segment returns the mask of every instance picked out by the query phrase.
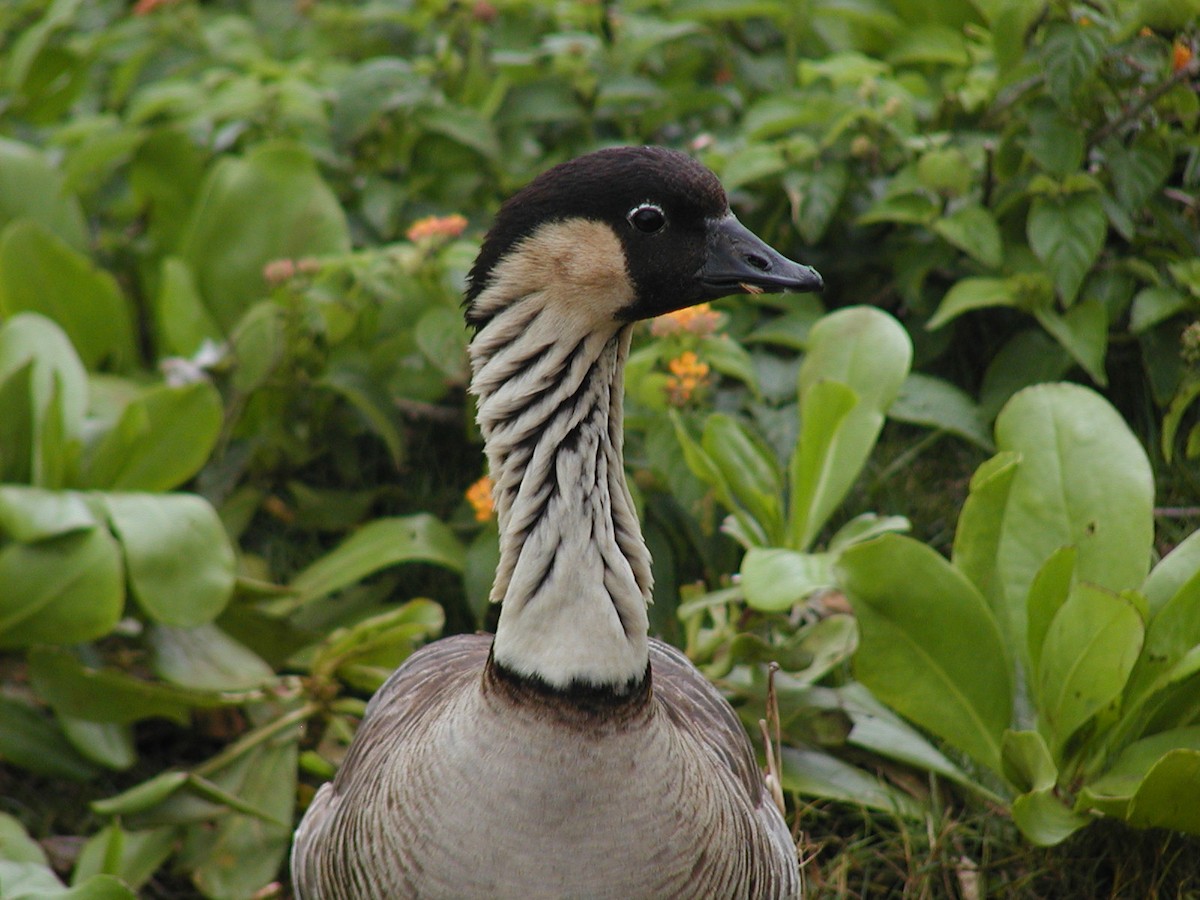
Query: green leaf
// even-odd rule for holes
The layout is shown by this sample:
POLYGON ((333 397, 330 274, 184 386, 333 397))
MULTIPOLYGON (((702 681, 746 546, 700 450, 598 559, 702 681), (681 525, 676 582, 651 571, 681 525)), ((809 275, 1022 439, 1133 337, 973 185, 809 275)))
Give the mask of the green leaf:
POLYGON ((1085 137, 1083 129, 1076 123, 1069 119, 1051 103, 1044 99, 1032 105, 1029 114, 1030 136, 1026 143, 1026 149, 1042 169, 1054 176, 1065 177, 1077 171, 1083 163, 1085 147, 1085 137))
POLYGON ((87 373, 68 337, 59 325, 44 316, 34 313, 21 313, 7 319, 0 328, 0 382, 5 381, 16 371, 32 363, 30 374, 30 396, 35 434, 42 435, 47 427, 46 417, 56 394, 59 398, 58 415, 61 423, 57 426, 66 438, 74 438, 81 430, 88 403, 88 384, 87 373))
POLYGON ((1110 162, 1108 170, 1112 178, 1116 198, 1126 212, 1134 216, 1138 215, 1148 200, 1161 188, 1171 172, 1174 156, 1168 147, 1152 136, 1138 138, 1130 148, 1117 141, 1112 141, 1105 149, 1110 162))
POLYGON ((1011 717, 1012 689, 1009 654, 996 621, 984 598, 960 572, 925 544, 897 535, 888 535, 845 550, 836 570, 858 617, 862 637, 854 665, 859 680, 893 709, 998 773, 1001 769, 999 743, 1011 717))
POLYGON ((1147 597, 1151 619, 1191 581, 1196 572, 1200 572, 1200 531, 1195 531, 1180 543, 1155 565, 1142 587, 1143 594, 1147 597))
POLYGON ((173 795, 189 783, 189 773, 181 771, 165 771, 115 796, 90 803, 92 810, 101 815, 110 816, 125 816, 147 811, 158 805, 173 795))
POLYGON ((67 650, 39 646, 30 652, 30 677, 38 692, 59 714, 89 721, 127 723, 149 718, 164 718, 182 725, 188 723, 193 709, 228 705, 238 699, 197 691, 190 691, 142 680, 116 670, 87 668, 67 650))
POLYGON ((1072 368, 1072 360, 1061 345, 1050 339, 1044 331, 1032 328, 1016 333, 1001 347, 985 370, 980 393, 980 406, 986 416, 993 419, 1004 404, 1018 391, 1031 385, 1059 380, 1072 368))
POLYGON ((9 814, 0 812, 0 860, 16 862, 27 862, 48 866, 47 858, 39 843, 30 838, 19 820, 9 814))
POLYGON ((208 459, 220 434, 223 412, 220 396, 214 387, 205 381, 181 386, 161 385, 148 389, 126 406, 115 426, 110 429, 88 459, 84 474, 85 486, 109 490, 144 491, 167 491, 180 485, 196 474, 208 459))
POLYGON ((968 495, 959 516, 952 551, 953 565, 967 577, 987 600, 1002 626, 1006 624, 1003 615, 1003 589, 998 570, 998 555, 1008 497, 1019 461, 1019 455, 1012 453, 999 453, 980 466, 971 478, 968 495))
POLYGON ((968 311, 996 306, 1014 307, 1019 305, 1019 296, 1010 280, 998 278, 967 278, 956 282, 944 296, 937 310, 925 326, 931 330, 937 329, 968 311))
POLYGON ((162 352, 190 358, 197 352, 205 340, 220 341, 222 332, 205 307, 191 269, 185 262, 176 257, 167 257, 162 263, 155 309, 156 328, 162 352))
POLYGON ((430 600, 418 599, 407 602, 400 607, 367 619, 349 628, 338 630, 319 648, 311 666, 314 677, 328 677, 349 664, 376 663, 390 672, 412 653, 418 641, 433 637, 440 633, 446 621, 442 607, 430 600))
POLYGON ((1140 291, 1133 299, 1130 311, 1130 331, 1135 334, 1140 334, 1175 315, 1184 311, 1191 305, 1187 296, 1180 291, 1167 287, 1147 287, 1140 291))
POLYGON ((417 345, 430 363, 445 374, 452 383, 465 385, 469 380, 470 371, 466 351, 468 335, 462 315, 458 310, 438 304, 425 311, 417 321, 414 332, 417 345))
POLYGON ((748 546, 760 546, 768 543, 768 536, 758 521, 739 505, 721 467, 689 433, 683 419, 675 409, 668 411, 675 435, 685 462, 692 474, 714 490, 717 499, 730 513, 737 524, 740 539, 748 546))
POLYGON ((67 644, 80 643, 109 633, 119 620, 124 604, 123 573, 118 545, 105 528, 95 527, 28 544, 12 542, 0 550, 0 647, 18 647, 40 642, 67 644))
POLYGON ((1162 689, 1177 680, 1176 667, 1200 645, 1200 566, 1166 603, 1151 608, 1151 614, 1142 652, 1131 674, 1126 692, 1126 705, 1131 706, 1150 692, 1162 689))
POLYGON ((101 771, 76 750, 59 727, 31 706, 11 698, 0 696, 0 756, 5 762, 42 775, 76 781, 84 781, 92 778, 101 771))
POLYGON ((231 331, 244 312, 267 291, 262 272, 268 262, 282 258, 292 259, 348 252, 350 245, 346 220, 334 194, 321 178, 311 158, 302 148, 284 143, 260 144, 243 158, 225 157, 210 171, 201 188, 181 241, 179 256, 189 267, 212 320, 224 331, 231 331))
POLYGON ((106 272, 96 269, 89 259, 35 222, 20 220, 9 225, 0 235, 0 313, 7 317, 25 311, 43 314, 57 322, 69 337, 84 364, 91 369, 103 366, 120 370, 131 367, 139 357, 134 345, 131 311, 114 278, 106 272))
POLYGON ((1001 749, 1004 777, 1021 792, 1044 791, 1054 787, 1058 778, 1058 772, 1046 743, 1037 731, 1016 731, 1008 730, 1004 732, 1001 749))
POLYGON ((705 419, 701 446, 719 469, 732 494, 756 521, 770 544, 783 541, 782 475, 773 456, 754 439, 750 432, 729 415, 714 413, 705 419))
POLYGON ((257 655, 213 624, 203 624, 190 628, 180 628, 163 625, 151 625, 148 631, 148 643, 154 654, 154 670, 160 677, 182 687, 211 691, 234 691, 251 689, 269 683, 274 677, 273 669, 257 655))
POLYGON ((1073 303, 1086 276, 1100 256, 1107 232, 1107 220, 1100 192, 1090 190, 1049 196, 1036 196, 1031 205, 1026 227, 1028 241, 1035 254, 1049 269, 1062 302, 1067 305, 1073 303))
POLYGON ((922 814, 921 807, 909 796, 873 775, 820 751, 784 745, 781 752, 782 764, 781 781, 785 790, 807 796, 826 798, 852 805, 865 807, 910 818, 919 818, 922 814))
POLYGON ((741 566, 741 583, 747 603, 754 608, 765 611, 781 611, 789 609, 816 591, 832 587, 835 583, 833 575, 831 555, 806 553, 780 548, 764 548, 752 547, 746 553, 741 566))
POLYGON ((801 429, 800 447, 792 463, 790 545, 794 550, 808 547, 859 476, 882 427, 887 409, 892 405, 909 371, 913 347, 907 334, 894 318, 873 307, 849 307, 827 315, 810 331, 809 348, 799 374, 801 429), (834 382, 851 389, 829 393, 834 382), (858 400, 852 407, 846 405, 852 397, 858 400))
POLYGON ((290 585, 297 605, 302 605, 347 587, 381 569, 405 562, 431 562, 461 573, 463 568, 465 550, 453 532, 442 522, 430 515, 419 514, 411 516, 379 519, 369 523, 297 575, 290 585))
POLYGON ((28 543, 94 527, 100 523, 80 494, 66 491, 55 491, 17 485, 0 485, 0 533, 19 542, 28 543))
POLYGON ((1047 788, 1023 793, 1014 799, 1011 808, 1013 820, 1024 837, 1037 846, 1047 847, 1057 845, 1079 829, 1091 823, 1091 817, 1072 811, 1056 794, 1053 789, 1047 788))
POLYGON ((134 890, 140 889, 170 856, 177 840, 177 831, 171 826, 145 830, 128 831, 113 823, 100 830, 87 841, 79 855, 73 875, 73 882, 80 883, 99 874, 114 875, 134 890))
POLYGON ((1049 736, 1052 753, 1060 759, 1067 742, 1076 731, 1120 696, 1143 644, 1144 627, 1137 609, 1124 597, 1087 584, 1076 584, 1058 610, 1047 629, 1035 678, 1040 727, 1049 736))
POLYGON ((845 164, 838 162, 825 162, 820 166, 789 172, 783 177, 782 186, 791 204, 791 220, 806 244, 811 245, 817 244, 824 236, 839 209, 849 181, 849 173, 845 164))
POLYGON ((1191 726, 1165 731, 1132 743, 1123 750, 1100 777, 1084 785, 1079 794, 1078 807, 1082 809, 1095 809, 1105 814, 1124 819, 1128 817, 1131 801, 1150 771, 1166 754, 1179 749, 1200 751, 1200 726, 1191 726))
POLYGON ((23 219, 32 221, 60 239, 68 246, 80 252, 86 251, 88 244, 87 228, 78 199, 67 191, 61 174, 51 167, 42 154, 34 148, 16 141, 0 137, 0 232, 14 220, 23 219))
POLYGON ((1053 553, 1034 577, 1027 601, 1027 651, 1031 669, 1035 671, 1041 666, 1043 645, 1051 623, 1071 593, 1078 552, 1074 546, 1063 546, 1053 553))
POLYGON ((1163 828, 1195 835, 1200 834, 1200 749, 1176 749, 1168 752, 1152 766, 1133 798, 1129 808, 1128 821, 1136 827, 1148 827, 1163 828))
POLYGON ((1011 399, 995 422, 997 447, 1021 458, 1010 493, 997 560, 1006 612, 1000 616, 1013 646, 1025 646, 1025 602, 1033 579, 1048 557, 1062 546, 1078 547, 1077 579, 1117 592, 1140 586, 1148 569, 1153 533, 1153 475, 1146 454, 1117 411, 1096 393, 1075 384, 1052 384, 1025 389, 1011 399))
POLYGON ((398 411, 393 397, 384 385, 379 383, 359 360, 346 360, 333 366, 319 383, 335 392, 347 401, 369 425, 372 432, 381 439, 388 450, 392 465, 399 469, 404 462, 406 445, 398 411))
POLYGON ((189 494, 108 493, 100 495, 113 528, 122 545, 131 593, 146 614, 155 621, 167 625, 190 627, 212 621, 224 608, 232 595, 235 573, 234 551, 215 511, 204 498, 189 494))
POLYGON ((888 411, 889 417, 895 420, 946 431, 968 440, 985 450, 992 450, 993 446, 987 423, 978 406, 965 391, 939 378, 914 372, 906 378, 895 401, 888 411))
POLYGON ((1045 39, 1041 48, 1040 63, 1045 74, 1047 88, 1057 104, 1064 109, 1070 108, 1075 94, 1091 76, 1099 62, 1104 49, 1106 35, 1104 29, 1077 22, 1055 22, 1047 26, 1045 39))
POLYGON ((133 766, 138 759, 132 731, 128 725, 105 722, 93 722, 66 716, 59 716, 59 722, 66 736, 85 758, 112 770, 124 770, 133 766))
POLYGON ((1049 309, 1039 309, 1034 312, 1039 322, 1058 342, 1098 385, 1107 386, 1105 363, 1108 347, 1108 317, 1104 304, 1098 300, 1089 299, 1077 303, 1062 316, 1049 309))
POLYGON ((297 745, 295 739, 256 748, 222 771, 213 781, 225 792, 269 817, 267 821, 257 816, 234 814, 222 816, 213 829, 189 829, 181 858, 183 864, 194 867, 196 883, 206 896, 227 897, 250 897, 274 879, 284 859, 290 842, 296 789, 297 745))
POLYGON ((933 222, 933 230, 946 241, 982 264, 991 268, 999 267, 1003 260, 1002 238, 994 217, 987 209, 977 204, 959 207, 952 213, 933 222))

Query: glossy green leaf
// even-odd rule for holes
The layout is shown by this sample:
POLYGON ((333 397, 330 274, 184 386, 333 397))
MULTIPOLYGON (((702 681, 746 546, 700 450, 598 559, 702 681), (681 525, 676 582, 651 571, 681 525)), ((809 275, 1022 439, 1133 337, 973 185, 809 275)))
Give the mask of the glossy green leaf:
POLYGON ((1144 637, 1144 627, 1137 609, 1124 597, 1087 584, 1077 584, 1050 621, 1034 681, 1041 716, 1039 722, 1056 758, 1060 758, 1065 745, 1078 729, 1119 697, 1141 649, 1144 637))
POLYGON ((837 435, 851 412, 858 405, 858 399, 852 389, 837 381, 826 381, 813 385, 806 393, 798 443, 790 460, 789 471, 790 486, 789 545, 800 550, 809 547, 824 523, 818 516, 822 508, 832 506, 827 500, 821 503, 822 499, 836 491, 832 469, 835 464, 834 449, 837 435))
POLYGON ((22 312, 40 313, 57 322, 67 334, 84 364, 91 368, 103 366, 120 370, 130 367, 137 359, 130 308, 114 278, 106 272, 96 269, 88 258, 36 223, 22 220, 9 225, 0 235, 0 312, 7 317, 22 312))
POLYGON ((85 485, 91 488, 128 491, 167 491, 179 486, 196 474, 208 459, 219 436, 223 415, 221 399, 215 388, 206 381, 181 386, 159 385, 148 389, 127 405, 117 421, 92 452, 85 467, 85 485))
POLYGON ((1181 586, 1170 600, 1153 610, 1146 633, 1144 647, 1130 676, 1126 692, 1126 703, 1132 706, 1150 699, 1149 694, 1169 687, 1190 674, 1191 666, 1184 662, 1200 648, 1200 568, 1196 568, 1190 579, 1181 586))
POLYGON ((1017 394, 1006 406, 996 421, 996 446, 1021 458, 1011 487, 997 559, 1006 612, 1002 617, 1014 646, 1025 646, 1025 602, 1032 580, 1047 558, 1061 546, 1078 547, 1077 579, 1115 592, 1140 586, 1148 569, 1152 536, 1153 477, 1144 451, 1117 412, 1102 397, 1085 388, 1067 383, 1032 387, 1017 394))
POLYGON ((769 543, 768 535, 759 522, 739 505, 722 468, 689 433, 683 419, 675 409, 669 412, 675 435, 687 467, 698 479, 713 489, 717 500, 729 511, 738 528, 734 538, 739 538, 747 546, 761 546, 769 543))
POLYGON ((41 642, 64 644, 78 643, 105 635, 117 624, 124 606, 124 574, 118 545, 105 528, 96 527, 32 543, 11 543, 0 549, 0 647, 17 647, 41 642))
POLYGON ((197 495, 185 494, 110 493, 102 495, 102 501, 123 550, 131 593, 142 609, 151 619, 165 625, 189 627, 212 621, 224 608, 232 595, 235 573, 235 558, 233 548, 215 511, 207 501, 197 495))
POLYGON ((838 577, 853 605, 860 624, 861 641, 855 664, 858 679, 896 711, 999 773, 1000 769, 1000 741, 1010 721, 1012 689, 1010 658, 995 618, 983 597, 962 574, 925 544, 901 536, 889 535, 846 549, 837 566, 838 577))
POLYGON ((953 545, 952 559, 955 567, 965 575, 988 601, 1002 627, 1006 625, 1004 616, 1003 589, 998 568, 998 555, 1008 497, 1019 461, 1018 454, 1002 452, 982 464, 971 477, 967 498, 960 512, 953 545))
POLYGON ((1148 600, 1150 617, 1153 618, 1200 570, 1200 531, 1195 531, 1176 546, 1154 566, 1141 589, 1148 600))
POLYGON ((224 157, 210 172, 198 194, 190 220, 181 239, 179 255, 189 267, 212 320, 225 331, 231 330, 246 309, 268 292, 262 267, 274 260, 344 253, 349 249, 349 237, 344 215, 333 193, 321 178, 308 154, 297 146, 284 143, 262 143, 243 158, 224 157))
POLYGON ((307 603, 349 586, 381 569, 405 562, 428 562, 444 566, 455 571, 461 571, 464 563, 464 547, 444 523, 429 515, 419 514, 411 516, 379 519, 369 523, 298 574, 290 585, 298 604, 307 603))

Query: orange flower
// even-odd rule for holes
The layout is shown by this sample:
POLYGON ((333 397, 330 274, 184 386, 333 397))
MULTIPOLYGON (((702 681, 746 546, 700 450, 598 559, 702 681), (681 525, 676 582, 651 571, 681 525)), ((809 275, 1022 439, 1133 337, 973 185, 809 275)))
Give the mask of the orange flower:
POLYGON ((666 387, 669 402, 675 406, 683 406, 691 399, 697 389, 706 384, 711 368, 699 359, 695 352, 686 351, 668 363, 668 368, 671 373, 667 380, 666 387))
POLYGON ((461 235, 467 226, 468 222, 466 218, 458 213, 443 217, 430 216, 420 219, 412 224, 406 233, 407 239, 413 243, 436 238, 455 238, 461 235))
POLYGON ((1191 47, 1181 41, 1176 41, 1173 46, 1172 57, 1172 73, 1178 73, 1188 66, 1194 56, 1191 47))
POLYGON ((651 334, 657 337, 662 337, 684 333, 688 333, 704 336, 711 335, 719 329, 722 323, 722 314, 711 309, 709 302, 682 309, 657 317, 651 321, 651 334))
POLYGON ((484 475, 467 489, 465 496, 472 507, 476 521, 481 523, 486 522, 494 515, 493 483, 489 475, 484 475))
POLYGON ((132 10, 133 15, 142 16, 149 14, 159 7, 170 5, 178 1, 176 0, 138 0, 132 10))

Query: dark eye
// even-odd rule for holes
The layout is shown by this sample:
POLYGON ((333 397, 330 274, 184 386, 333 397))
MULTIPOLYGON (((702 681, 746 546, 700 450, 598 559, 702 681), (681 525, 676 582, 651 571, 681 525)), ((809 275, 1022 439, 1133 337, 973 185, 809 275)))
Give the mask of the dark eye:
POLYGON ((630 211, 627 216, 628 221, 641 232, 649 234, 659 231, 666 223, 666 218, 661 208, 651 203, 643 203, 630 211))

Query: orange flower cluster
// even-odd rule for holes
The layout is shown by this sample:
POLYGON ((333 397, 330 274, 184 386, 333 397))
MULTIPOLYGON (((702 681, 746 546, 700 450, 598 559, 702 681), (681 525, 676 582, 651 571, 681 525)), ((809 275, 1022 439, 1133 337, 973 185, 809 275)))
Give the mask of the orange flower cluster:
POLYGON ((682 309, 656 317, 651 322, 650 331, 656 337, 663 337, 686 333, 707 336, 712 334, 720 328, 723 320, 722 314, 712 309, 710 303, 703 303, 698 305, 682 309))
POLYGON ((458 213, 447 216, 429 216, 418 220, 411 225, 406 233, 407 239, 413 243, 438 238, 455 238, 461 235, 468 225, 467 219, 458 213))
POLYGON ((668 377, 666 387, 669 403, 678 407, 685 405, 699 388, 707 382, 711 367, 698 359, 697 353, 686 351, 668 363, 668 367, 671 373, 668 377))
POLYGON ((493 483, 489 475, 484 475, 467 489, 465 496, 467 500, 473 508, 476 521, 481 523, 486 522, 494 516, 493 483))

